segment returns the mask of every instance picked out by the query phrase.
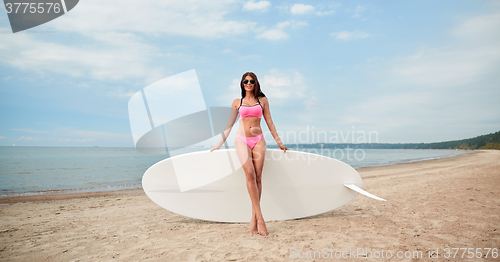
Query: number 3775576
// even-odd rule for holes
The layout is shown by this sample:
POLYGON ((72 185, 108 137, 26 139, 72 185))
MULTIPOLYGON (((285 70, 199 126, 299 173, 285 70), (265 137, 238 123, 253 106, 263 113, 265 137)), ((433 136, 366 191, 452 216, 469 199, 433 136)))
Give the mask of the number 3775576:
POLYGON ((33 13, 31 14, 40 13, 38 14, 45 13, 59 13, 62 11, 61 6, 61 4, 57 3, 6 3, 5 5, 7 13, 33 13))

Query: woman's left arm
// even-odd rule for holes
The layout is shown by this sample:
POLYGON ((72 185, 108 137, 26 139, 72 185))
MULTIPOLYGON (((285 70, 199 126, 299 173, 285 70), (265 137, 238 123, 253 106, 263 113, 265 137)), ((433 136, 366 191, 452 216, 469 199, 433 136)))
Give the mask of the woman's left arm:
POLYGON ((286 149, 287 151, 288 149, 281 141, 277 132, 274 124, 272 120, 270 112, 268 99, 265 97, 263 97, 259 100, 262 102, 263 108, 263 115, 270 131, 274 139, 280 148, 281 149, 286 153, 286 149))

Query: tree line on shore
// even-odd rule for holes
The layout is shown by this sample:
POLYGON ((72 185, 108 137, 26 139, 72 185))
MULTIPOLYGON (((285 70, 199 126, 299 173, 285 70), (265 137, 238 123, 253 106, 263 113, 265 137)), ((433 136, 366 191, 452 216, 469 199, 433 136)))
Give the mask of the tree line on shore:
MULTIPOLYGON (((379 149, 457 149, 464 150, 487 149, 495 149, 500 150, 500 131, 497 132, 479 136, 473 138, 451 141, 428 143, 361 143, 357 144, 351 143, 325 143, 303 144, 287 144, 286 146, 291 149, 296 148, 337 148, 344 149, 342 148, 379 149)), ((278 146, 269 146, 273 148, 278 146)))

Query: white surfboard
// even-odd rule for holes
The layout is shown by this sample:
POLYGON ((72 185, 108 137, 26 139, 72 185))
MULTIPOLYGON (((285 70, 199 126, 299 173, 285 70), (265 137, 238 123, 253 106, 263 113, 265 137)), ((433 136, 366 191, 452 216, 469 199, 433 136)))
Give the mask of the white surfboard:
MULTIPOLYGON (((249 222, 251 215, 251 202, 246 185, 245 175, 234 149, 210 151, 204 151, 180 155, 160 161, 149 168, 145 173, 142 180, 143 189, 150 199, 160 206, 172 212, 188 217, 211 221, 228 222, 249 222)), ((267 149, 262 177, 263 190, 261 200, 261 208, 265 220, 286 220, 307 217, 327 212, 343 206, 353 200, 360 193, 383 200, 362 190, 362 180, 356 170, 347 164, 338 160, 320 155, 296 151, 283 151, 275 149, 267 149)))

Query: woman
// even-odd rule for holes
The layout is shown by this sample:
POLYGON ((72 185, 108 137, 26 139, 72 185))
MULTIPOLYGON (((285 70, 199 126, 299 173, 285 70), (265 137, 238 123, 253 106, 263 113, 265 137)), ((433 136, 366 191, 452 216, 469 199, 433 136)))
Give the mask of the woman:
POLYGON ((261 116, 264 116, 265 120, 272 135, 278 145, 285 153, 288 148, 284 146, 279 137, 270 115, 269 104, 267 99, 260 89, 260 85, 256 75, 251 72, 247 72, 242 77, 240 84, 242 98, 234 100, 232 106, 232 113, 230 117, 228 125, 223 133, 222 137, 218 144, 209 151, 220 149, 230 132, 238 114, 240 115, 240 127, 236 133, 235 147, 238 157, 241 163, 246 176, 246 182, 248 191, 252 204, 252 217, 250 223, 250 230, 252 234, 268 235, 267 230, 260 206, 260 201, 262 190, 261 179, 266 150, 266 145, 260 125, 261 116))

